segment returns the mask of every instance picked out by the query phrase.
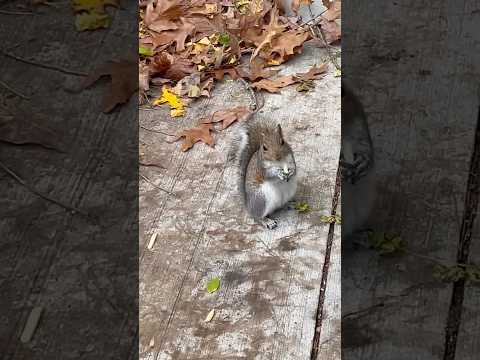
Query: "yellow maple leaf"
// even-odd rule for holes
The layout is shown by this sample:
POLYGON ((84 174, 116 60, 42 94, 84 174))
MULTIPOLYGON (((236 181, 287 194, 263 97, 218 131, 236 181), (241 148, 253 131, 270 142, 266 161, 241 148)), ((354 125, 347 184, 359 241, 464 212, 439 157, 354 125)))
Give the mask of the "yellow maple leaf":
POLYGON ((207 37, 203 37, 202 39, 198 41, 198 44, 207 45, 207 46, 211 44, 211 42, 209 38, 207 37))
POLYGON ((73 9, 76 14, 75 26, 78 31, 92 30, 109 27, 111 23, 111 16, 106 12, 105 7, 110 6, 119 7, 119 0, 73 0, 72 5, 73 9))
POLYGON ((193 50, 192 48, 191 54, 196 55, 202 53, 206 46, 202 44, 196 43, 193 44, 193 50))
POLYGON ((205 4, 205 6, 207 14, 212 14, 217 12, 218 11, 218 7, 216 3, 212 3, 214 4, 205 4))
POLYGON ((160 97, 153 101, 153 105, 159 105, 163 104, 168 103, 171 109, 171 117, 179 117, 183 116, 185 112, 183 103, 181 99, 167 87, 163 87, 162 91, 162 95, 160 97))
POLYGON ((171 117, 180 117, 184 116, 185 112, 185 110, 183 109, 172 109, 170 113, 171 115, 171 117))
POLYGON ((267 61, 267 65, 273 66, 277 66, 281 64, 281 62, 277 60, 273 59, 271 59, 267 61))

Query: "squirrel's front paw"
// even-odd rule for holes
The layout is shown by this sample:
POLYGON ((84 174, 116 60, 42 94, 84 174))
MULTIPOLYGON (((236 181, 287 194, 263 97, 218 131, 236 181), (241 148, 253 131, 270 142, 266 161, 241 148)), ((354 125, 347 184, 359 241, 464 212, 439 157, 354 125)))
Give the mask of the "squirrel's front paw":
POLYGON ((276 220, 265 217, 267 218, 262 219, 262 225, 266 227, 267 229, 271 230, 275 229, 278 225, 276 220))
POLYGON ((359 180, 366 175, 371 166, 372 162, 372 158, 367 154, 357 154, 353 163, 348 163, 342 160, 340 164, 342 176, 344 180, 349 182, 352 184, 354 184, 359 180))

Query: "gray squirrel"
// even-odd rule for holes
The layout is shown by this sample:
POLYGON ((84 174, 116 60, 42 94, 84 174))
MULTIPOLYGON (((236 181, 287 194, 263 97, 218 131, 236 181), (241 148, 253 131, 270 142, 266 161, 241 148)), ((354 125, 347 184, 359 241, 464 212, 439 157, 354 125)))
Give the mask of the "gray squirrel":
POLYGON ((284 139, 280 124, 266 123, 257 122, 245 123, 240 129, 238 137, 234 141, 233 153, 238 172, 237 176, 238 188, 245 208, 252 217, 268 229, 273 229, 277 227, 277 222, 269 216, 273 213, 288 204, 294 197, 297 187, 297 170, 294 155, 290 146, 284 139))
POLYGON ((373 207, 375 196, 375 186, 374 175, 375 171, 374 154, 371 137, 363 106, 355 95, 346 84, 342 83, 342 137, 340 161, 340 166, 342 177, 342 186, 341 190, 342 202, 342 238, 349 239, 360 235, 373 207))

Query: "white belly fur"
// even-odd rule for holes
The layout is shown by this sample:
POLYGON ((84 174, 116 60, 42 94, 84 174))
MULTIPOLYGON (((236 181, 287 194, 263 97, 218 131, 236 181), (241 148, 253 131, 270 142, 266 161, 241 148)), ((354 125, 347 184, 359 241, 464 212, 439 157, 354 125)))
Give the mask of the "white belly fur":
POLYGON ((266 200, 265 209, 263 216, 264 217, 270 214, 286 205, 290 200, 292 200, 296 192, 297 186, 297 179, 295 175, 287 182, 279 180, 268 181, 264 183, 261 188, 261 192, 263 193, 266 200))

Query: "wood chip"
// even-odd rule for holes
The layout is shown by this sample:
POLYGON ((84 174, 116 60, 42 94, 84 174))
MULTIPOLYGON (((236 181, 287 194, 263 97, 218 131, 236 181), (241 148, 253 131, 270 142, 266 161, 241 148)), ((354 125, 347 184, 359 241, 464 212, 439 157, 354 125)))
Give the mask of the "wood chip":
POLYGON ((150 251, 152 249, 155 243, 157 237, 157 233, 153 233, 151 237, 147 247, 150 251))
POLYGON ((155 343, 154 337, 152 337, 151 341, 150 339, 149 347, 152 348, 154 347, 155 343))
POLYGON ((33 336, 34 333, 38 324, 43 308, 41 307, 36 307, 34 308, 33 308, 28 318, 23 331, 20 339, 22 343, 26 343, 30 341, 33 336))
POLYGON ((213 318, 215 314, 215 309, 212 309, 208 314, 204 321, 206 322, 210 322, 213 318))

